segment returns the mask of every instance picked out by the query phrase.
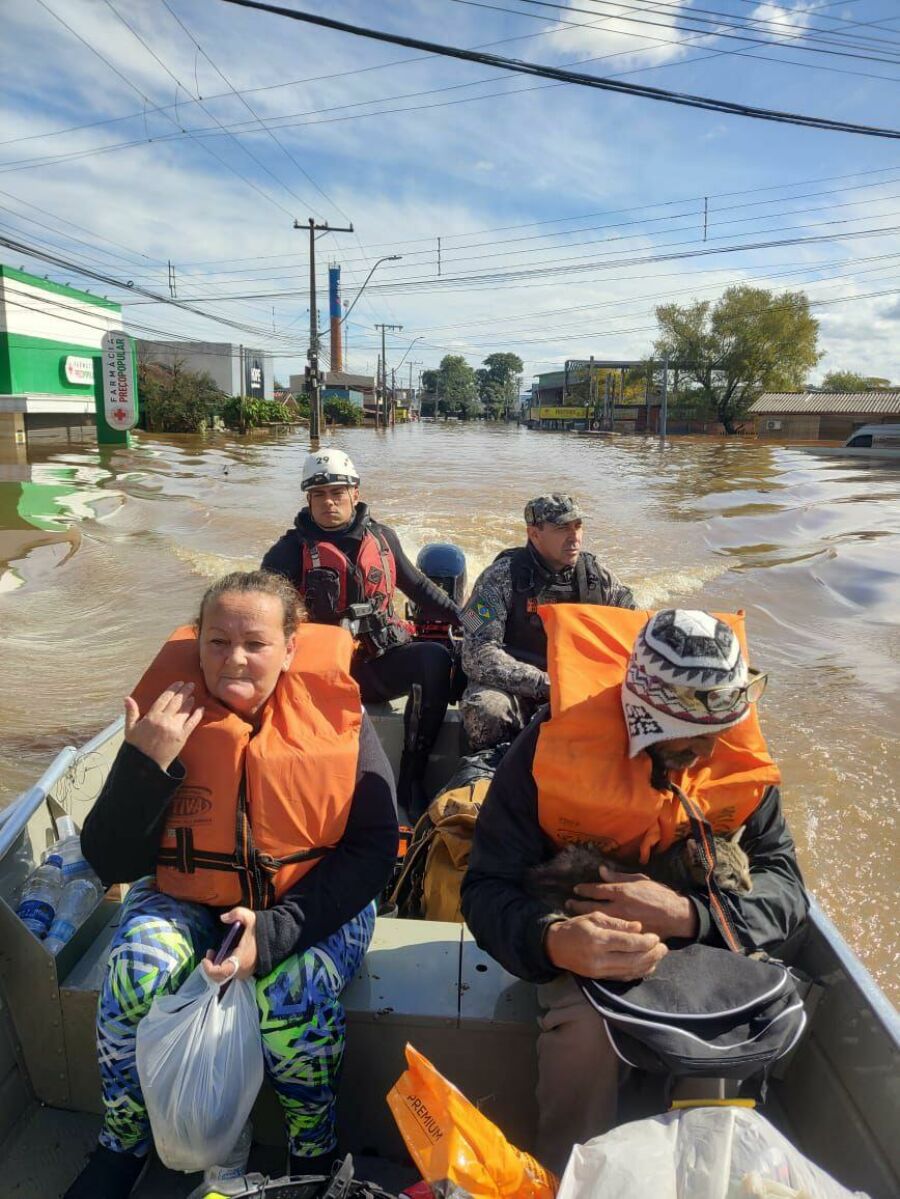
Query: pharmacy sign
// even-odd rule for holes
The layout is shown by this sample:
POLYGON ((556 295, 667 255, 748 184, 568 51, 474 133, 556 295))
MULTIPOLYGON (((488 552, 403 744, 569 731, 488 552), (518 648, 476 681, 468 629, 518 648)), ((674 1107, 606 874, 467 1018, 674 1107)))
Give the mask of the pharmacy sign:
POLYGON ((102 377, 105 420, 111 428, 120 431, 128 431, 136 425, 138 417, 136 378, 132 340, 123 330, 113 330, 105 333, 101 341, 102 361, 102 377))

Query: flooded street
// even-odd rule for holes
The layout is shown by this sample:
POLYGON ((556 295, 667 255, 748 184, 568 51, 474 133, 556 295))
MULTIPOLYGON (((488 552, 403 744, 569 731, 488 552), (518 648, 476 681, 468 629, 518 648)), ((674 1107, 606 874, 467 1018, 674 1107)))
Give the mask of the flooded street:
MULTIPOLYGON (((785 803, 807 881, 843 933, 895 1000, 898 846, 895 815, 899 773, 896 750, 900 693, 900 468, 738 440, 678 438, 662 451, 654 440, 620 438, 613 444, 562 434, 542 434, 498 426, 422 424, 383 433, 357 429, 336 434, 332 442, 353 456, 375 515, 396 528, 411 558, 427 540, 454 540, 467 552, 470 582, 498 551, 523 540, 522 507, 533 495, 555 489, 574 492, 586 511, 585 545, 634 588, 642 604, 746 609, 753 663, 771 674, 760 716, 772 750, 783 771, 785 803)), ((205 582, 231 569, 254 567, 300 506, 299 473, 307 443, 302 433, 278 440, 139 436, 132 451, 73 447, 35 452, 29 464, 0 464, 0 728, 0 807, 36 777, 60 747, 86 739, 120 713, 125 695, 172 627, 193 618, 205 582)))

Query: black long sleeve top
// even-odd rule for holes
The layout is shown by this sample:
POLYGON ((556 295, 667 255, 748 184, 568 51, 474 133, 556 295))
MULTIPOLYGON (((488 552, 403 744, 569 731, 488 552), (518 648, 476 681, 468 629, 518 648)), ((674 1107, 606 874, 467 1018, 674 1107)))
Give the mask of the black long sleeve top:
POLYGON ((285 576, 296 585, 300 584, 303 541, 323 541, 334 545, 352 562, 356 562, 362 538, 367 530, 382 535, 395 560, 398 589, 416 604, 435 606, 457 620, 462 614, 455 602, 436 584, 421 572, 407 557, 394 530, 370 517, 366 503, 359 502, 356 507, 356 514, 350 526, 339 530, 324 530, 312 520, 308 507, 303 509, 296 516, 294 525, 265 554, 261 564, 262 568, 285 576))
MULTIPOLYGON (((396 860, 398 833, 395 792, 392 771, 369 718, 364 714, 360 735, 356 783, 345 830, 339 844, 270 907, 256 912, 257 976, 264 977, 291 954, 301 952, 328 937, 379 895, 389 880, 396 860)), ((99 797, 86 820, 81 836, 83 853, 104 883, 130 882, 154 872, 167 806, 186 774, 178 759, 165 771, 143 753, 126 743, 120 749, 99 797)))
MULTIPOLYGON (((555 855, 557 848, 539 826, 537 787, 531 770, 540 730, 549 713, 546 708, 516 740, 499 765, 477 820, 467 874, 462 885, 462 913, 478 944, 514 975, 533 982, 546 982, 560 973, 544 952, 544 934, 548 923, 560 918, 522 889, 525 870, 555 855)), ((771 786, 746 824, 740 843, 750 859, 753 886, 750 893, 730 896, 736 924, 759 948, 775 953, 805 921, 809 906, 793 844, 781 807, 779 788, 771 786)), ((707 895, 700 890, 686 893, 697 910, 699 925, 695 941, 725 947, 710 914, 707 895)))

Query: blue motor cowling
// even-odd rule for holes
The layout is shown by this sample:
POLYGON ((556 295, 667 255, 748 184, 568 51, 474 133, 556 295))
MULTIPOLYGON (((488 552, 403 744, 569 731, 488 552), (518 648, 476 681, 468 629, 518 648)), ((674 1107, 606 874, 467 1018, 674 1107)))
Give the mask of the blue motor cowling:
MULTIPOLYGON (((428 543, 419 553, 416 560, 416 567, 430 579, 461 607, 465 603, 467 583, 466 561, 464 552, 453 543, 428 543)), ((411 615, 417 626, 435 622, 447 625, 447 613, 429 604, 411 606, 411 615)))

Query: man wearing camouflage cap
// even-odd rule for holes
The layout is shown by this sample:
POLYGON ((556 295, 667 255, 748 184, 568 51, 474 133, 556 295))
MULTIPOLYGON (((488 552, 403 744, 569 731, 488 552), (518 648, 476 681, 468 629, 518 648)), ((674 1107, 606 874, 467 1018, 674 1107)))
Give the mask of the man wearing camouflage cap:
POLYGON ((464 637, 462 661, 469 683, 459 706, 470 746, 476 751, 514 738, 529 721, 538 706, 549 699, 545 633, 537 609, 540 604, 587 603, 634 609, 636 603, 630 590, 582 548, 582 512, 571 496, 555 493, 533 499, 525 506, 526 546, 502 551, 476 582, 463 616, 464 637))

